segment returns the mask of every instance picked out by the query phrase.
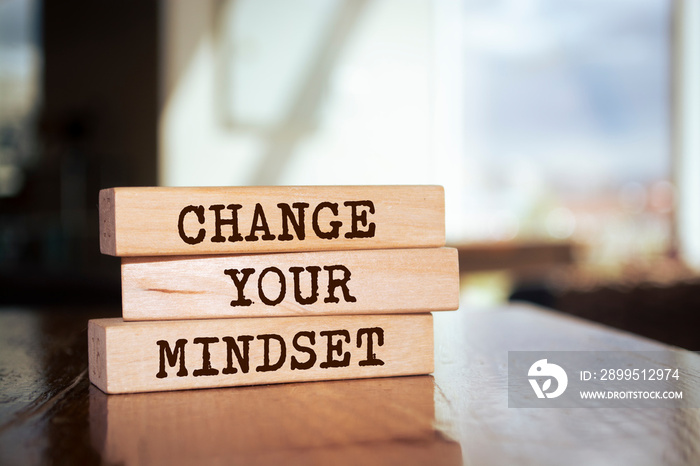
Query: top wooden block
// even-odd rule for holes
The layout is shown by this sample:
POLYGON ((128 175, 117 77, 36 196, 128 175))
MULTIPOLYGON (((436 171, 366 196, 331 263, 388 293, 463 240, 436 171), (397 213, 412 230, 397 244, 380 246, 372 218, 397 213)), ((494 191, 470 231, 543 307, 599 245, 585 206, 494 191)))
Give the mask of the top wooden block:
POLYGON ((444 214, 444 192, 441 186, 320 186, 316 187, 228 187, 174 188, 158 187, 116 188, 101 190, 99 195, 100 247, 102 253, 117 256, 153 256, 218 254, 391 248, 438 247, 445 245, 444 214))

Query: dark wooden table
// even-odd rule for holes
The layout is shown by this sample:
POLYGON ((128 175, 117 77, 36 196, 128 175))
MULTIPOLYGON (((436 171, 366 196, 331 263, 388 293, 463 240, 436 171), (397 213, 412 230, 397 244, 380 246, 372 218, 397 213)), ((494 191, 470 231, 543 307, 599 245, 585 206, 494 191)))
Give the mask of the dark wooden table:
MULTIPOLYGON (((509 306, 497 309, 436 314, 436 370, 433 376, 405 377, 107 396, 90 384, 87 377, 86 319, 120 314, 118 309, 7 309, 0 311, 0 464, 417 464, 620 465, 700 464, 700 408, 605 408, 509 409, 507 397, 508 350, 607 350, 624 351, 673 350, 690 359, 700 356, 553 312, 524 306, 509 306)), ((691 384, 689 396, 698 396, 700 386, 691 384)))

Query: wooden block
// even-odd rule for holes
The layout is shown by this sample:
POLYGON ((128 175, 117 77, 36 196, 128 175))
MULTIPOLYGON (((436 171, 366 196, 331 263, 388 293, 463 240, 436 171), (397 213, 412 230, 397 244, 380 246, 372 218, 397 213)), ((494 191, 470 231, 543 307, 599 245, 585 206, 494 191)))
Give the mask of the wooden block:
POLYGON ((120 318, 90 320, 88 327, 89 373, 91 382, 107 393, 122 393, 263 384, 315 380, 326 380, 426 374, 433 371, 433 338, 432 315, 428 314, 389 315, 189 320, 185 321, 125 322, 120 318))
POLYGON ((448 248, 337 251, 300 253, 162 258, 122 258, 122 298, 124 320, 160 320, 240 317, 271 317, 309 315, 411 313, 457 309, 459 305, 459 275, 456 250, 448 248))
POLYGON ((352 186, 348 187, 231 187, 209 188, 113 188, 100 191, 99 199, 100 223, 100 246, 103 253, 118 256, 147 256, 216 254, 422 247, 439 247, 445 244, 444 217, 444 192, 441 186, 352 186))

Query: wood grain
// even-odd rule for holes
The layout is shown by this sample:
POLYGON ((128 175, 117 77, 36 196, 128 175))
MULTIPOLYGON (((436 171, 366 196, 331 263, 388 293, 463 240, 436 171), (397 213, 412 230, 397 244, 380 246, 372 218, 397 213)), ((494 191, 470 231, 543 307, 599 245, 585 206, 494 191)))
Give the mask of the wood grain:
POLYGON ((454 310, 459 306, 459 275, 456 250, 448 248, 373 250, 274 254, 182 257, 172 258, 122 258, 122 296, 124 320, 152 320, 350 314, 424 313, 429 311, 454 310))
MULTIPOLYGON (((326 382, 302 383, 124 395, 104 395, 87 381, 87 318, 119 314, 120 310, 91 307, 4 308, 0 317, 0 464, 158 464, 155 454, 171 447, 168 464, 453 464, 446 453, 460 447, 463 464, 548 466, 605 464, 643 466, 700 464, 700 411, 695 406, 700 406, 700 355, 541 308, 513 304, 500 307, 435 313, 434 411, 427 406, 428 388, 402 382, 433 377, 398 377, 360 380, 376 387, 375 396, 348 379, 328 383, 346 388, 325 388, 326 382), (643 367, 648 357, 638 352, 665 350, 693 369, 683 381, 684 403, 675 408, 519 409, 508 408, 508 351, 546 349, 557 351, 626 351, 632 367, 643 367), (251 432, 249 439, 261 448, 238 453, 240 431, 251 432), (399 437, 402 423, 406 423, 406 439, 389 440, 391 430, 399 437), (423 427, 433 424, 436 438, 422 437, 423 427), (181 435, 167 427, 171 419, 189 435, 181 435), (209 415, 219 403, 223 407, 221 415, 209 415), (362 435, 362 429, 369 429, 366 442, 362 435), (165 409, 174 411, 178 418, 170 417, 165 409), (224 445, 227 434, 234 446, 224 445), (448 437, 460 442, 446 444, 448 437)), ((610 367, 607 357, 599 361, 601 367, 610 367)))
POLYGON ((100 192, 100 246, 103 253, 118 256, 192 255, 300 251, 425 247, 439 247, 445 244, 444 215, 444 189, 439 186, 335 186, 331 187, 245 187, 175 188, 153 187, 105 189, 100 192))
POLYGON ((146 322, 124 322, 121 318, 90 320, 88 327, 89 374, 91 382, 107 393, 121 393, 264 384, 299 381, 324 380, 427 374, 433 371, 433 330, 431 314, 395 315, 229 319, 146 322))
POLYGON ((430 376, 401 377, 317 382, 203 390, 131 394, 109 396, 92 386, 90 393, 90 435, 94 448, 101 453, 106 462, 112 464, 207 464, 217 458, 234 458, 237 464, 440 464, 460 465, 461 461, 459 444, 444 437, 434 428, 434 379, 430 376))

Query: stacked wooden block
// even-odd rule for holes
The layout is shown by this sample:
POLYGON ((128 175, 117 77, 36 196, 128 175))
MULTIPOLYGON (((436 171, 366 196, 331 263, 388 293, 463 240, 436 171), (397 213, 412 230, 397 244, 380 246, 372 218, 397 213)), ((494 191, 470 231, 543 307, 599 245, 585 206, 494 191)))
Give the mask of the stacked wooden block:
POLYGON ((123 318, 90 320, 88 331, 90 380, 107 394, 304 381, 426 374, 433 371, 433 331, 431 311, 458 309, 459 276, 456 250, 445 248, 443 188, 432 186, 345 187, 152 188, 117 188, 100 191, 101 252, 122 257, 123 318))

